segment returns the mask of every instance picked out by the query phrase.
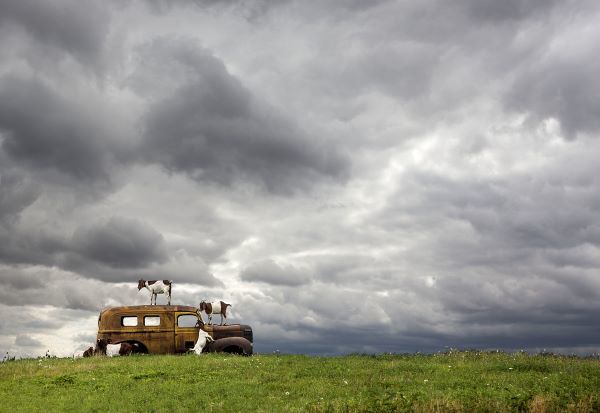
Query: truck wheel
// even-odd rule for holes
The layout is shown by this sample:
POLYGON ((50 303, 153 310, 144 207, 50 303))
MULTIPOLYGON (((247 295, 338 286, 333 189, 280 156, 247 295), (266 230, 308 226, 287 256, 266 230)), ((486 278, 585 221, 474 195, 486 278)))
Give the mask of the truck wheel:
POLYGON ((243 349, 241 347, 235 346, 229 346, 225 348, 224 347, 223 352, 232 354, 236 354, 243 355, 244 353, 243 349))
POLYGON ((246 339, 241 337, 232 337, 228 338, 219 339, 211 343, 211 345, 208 351, 213 352, 223 352, 231 354, 237 354, 241 355, 248 356, 252 355, 253 351, 252 343, 246 339))

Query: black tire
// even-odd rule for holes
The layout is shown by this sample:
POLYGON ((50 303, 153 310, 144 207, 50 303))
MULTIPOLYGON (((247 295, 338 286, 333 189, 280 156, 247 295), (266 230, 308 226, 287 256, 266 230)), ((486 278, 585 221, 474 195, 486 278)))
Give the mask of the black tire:
POLYGON ((242 337, 231 337, 219 339, 213 342, 208 346, 206 351, 211 352, 225 352, 231 354, 237 354, 245 356, 251 356, 253 353, 253 347, 251 342, 246 339, 242 337))

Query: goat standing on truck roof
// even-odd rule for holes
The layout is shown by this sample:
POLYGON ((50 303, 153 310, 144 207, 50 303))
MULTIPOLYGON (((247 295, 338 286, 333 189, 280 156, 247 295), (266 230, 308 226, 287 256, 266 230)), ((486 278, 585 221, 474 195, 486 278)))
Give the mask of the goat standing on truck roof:
POLYGON ((222 301, 216 302, 209 302, 201 301, 197 311, 199 319, 203 319, 201 313, 204 312, 208 315, 208 324, 212 324, 212 314, 221 314, 221 325, 223 325, 223 320, 226 319, 226 315, 227 307, 232 305, 226 303, 222 301))
POLYGON ((151 305, 154 298, 154 305, 156 305, 156 298, 158 294, 166 294, 168 301, 168 305, 170 305, 171 297, 171 293, 172 281, 168 280, 154 280, 148 281, 141 279, 138 282, 138 291, 143 288, 147 288, 151 293, 151 305))

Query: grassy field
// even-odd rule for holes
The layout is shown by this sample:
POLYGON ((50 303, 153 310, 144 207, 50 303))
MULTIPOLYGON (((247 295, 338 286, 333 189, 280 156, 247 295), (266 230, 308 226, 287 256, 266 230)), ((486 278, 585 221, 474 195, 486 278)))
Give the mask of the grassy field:
POLYGON ((424 355, 354 355, 339 357, 315 357, 295 355, 259 355, 243 357, 220 354, 173 356, 141 356, 79 359, 42 359, 20 360, 0 363, 0 412, 86 411, 110 412, 172 412, 183 411, 202 412, 259 411, 358 412, 429 411, 452 412, 467 411, 600 412, 600 360, 542 355, 466 352, 452 352, 448 354, 424 355))

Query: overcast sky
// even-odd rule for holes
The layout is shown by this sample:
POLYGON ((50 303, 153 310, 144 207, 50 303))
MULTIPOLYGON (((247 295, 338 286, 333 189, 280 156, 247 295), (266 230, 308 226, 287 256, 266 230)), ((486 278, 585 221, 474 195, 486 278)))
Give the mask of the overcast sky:
POLYGON ((106 306, 149 303, 149 292, 137 290, 137 279, 173 279, 173 303, 197 306, 202 299, 232 302, 230 321, 251 324, 255 331, 255 351, 336 354, 352 352, 431 352, 449 347, 589 353, 600 351, 600 53, 600 7, 597 1, 497 0, 342 1, 1 0, 0 5, 0 353, 70 355, 94 344, 99 310, 106 306))

